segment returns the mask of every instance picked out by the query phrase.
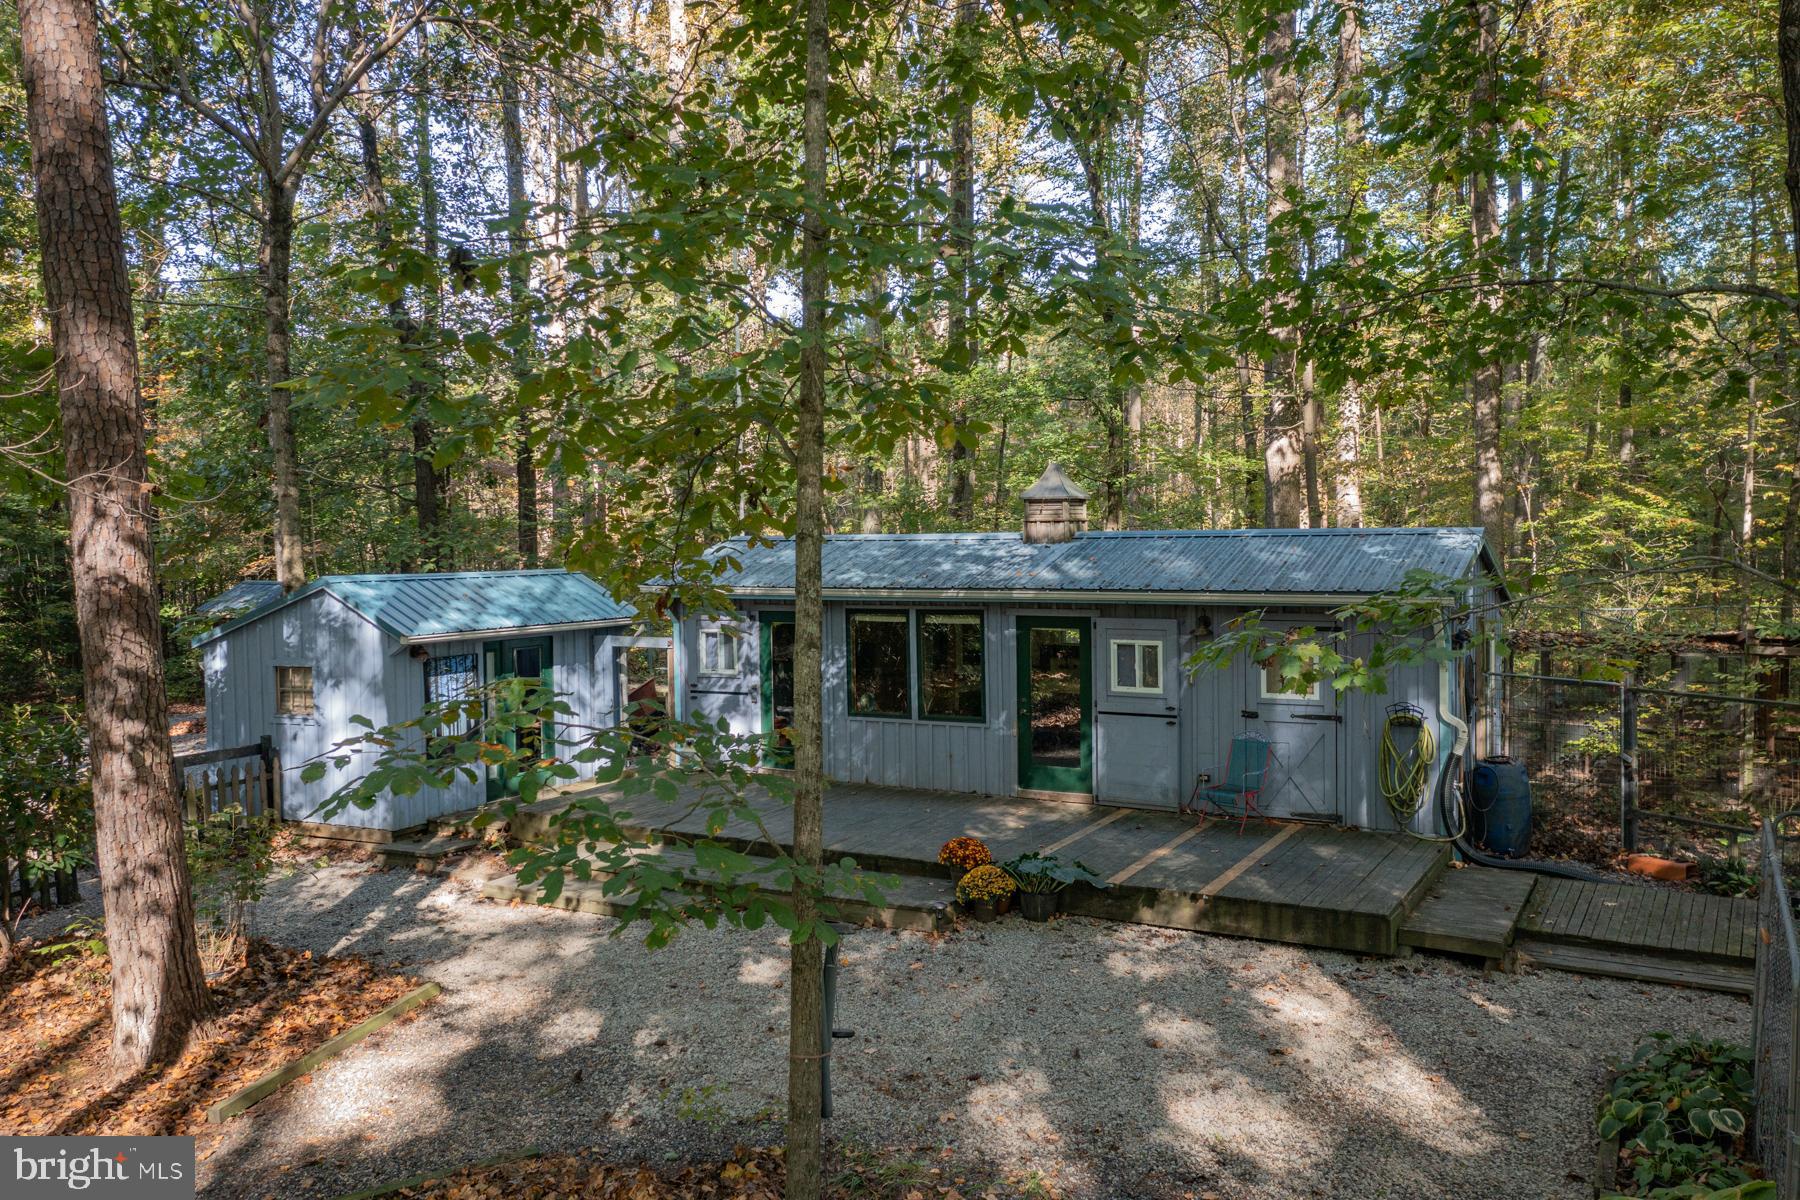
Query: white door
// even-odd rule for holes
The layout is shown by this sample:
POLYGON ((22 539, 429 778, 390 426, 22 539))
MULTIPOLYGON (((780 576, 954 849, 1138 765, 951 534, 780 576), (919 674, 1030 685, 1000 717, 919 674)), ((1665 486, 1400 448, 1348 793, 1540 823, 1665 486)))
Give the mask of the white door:
POLYGON ((1174 620, 1144 619, 1109 619, 1096 622, 1097 643, 1095 692, 1096 754, 1096 798, 1100 803, 1175 810, 1180 800, 1179 721, 1180 670, 1177 661, 1177 626, 1174 620))

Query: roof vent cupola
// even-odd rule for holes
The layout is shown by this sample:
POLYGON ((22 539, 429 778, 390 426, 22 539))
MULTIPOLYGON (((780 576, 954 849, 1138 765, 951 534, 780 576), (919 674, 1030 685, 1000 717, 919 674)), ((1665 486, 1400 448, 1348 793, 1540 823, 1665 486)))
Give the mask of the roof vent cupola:
POLYGON ((1023 541, 1028 544, 1066 543, 1088 528, 1087 504, 1089 494, 1074 484, 1059 464, 1052 462, 1037 482, 1023 493, 1024 507, 1023 541))

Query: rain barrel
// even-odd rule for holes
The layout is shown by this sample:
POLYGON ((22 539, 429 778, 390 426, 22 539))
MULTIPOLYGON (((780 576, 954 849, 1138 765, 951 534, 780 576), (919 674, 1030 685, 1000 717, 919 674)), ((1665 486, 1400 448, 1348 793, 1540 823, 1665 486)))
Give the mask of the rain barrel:
POLYGON ((1467 813, 1469 835, 1475 844, 1500 857, 1519 858, 1527 855, 1531 833, 1531 805, 1530 784, 1522 763, 1504 755, 1480 759, 1472 773, 1472 791, 1467 813))

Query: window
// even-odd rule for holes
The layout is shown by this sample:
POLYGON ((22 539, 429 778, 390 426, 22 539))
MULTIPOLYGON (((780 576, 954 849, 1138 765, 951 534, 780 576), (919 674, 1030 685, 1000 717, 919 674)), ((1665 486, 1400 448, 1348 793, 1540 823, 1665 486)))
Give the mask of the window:
POLYGON ((283 716, 311 716, 316 714, 313 677, 313 668, 309 666, 276 666, 275 671, 276 695, 276 714, 283 716))
POLYGON ((1271 661, 1262 666, 1261 696, 1265 699, 1284 700, 1296 702, 1318 702, 1321 697, 1320 683, 1316 680, 1310 687, 1300 688, 1285 679, 1277 662, 1271 661))
MULTIPOLYGON (((426 698, 428 703, 446 705, 475 700, 481 693, 477 657, 473 652, 432 656, 424 663, 426 698)), ((445 714, 444 732, 452 734, 467 733, 471 726, 470 714, 466 712, 454 715, 445 714)))
POLYGON ((920 668, 920 718, 982 721, 985 715, 983 618, 981 612, 921 612, 917 615, 920 668))
POLYGON ((735 630, 724 628, 705 628, 700 631, 700 673, 706 675, 737 675, 739 638, 735 630))
POLYGON ((1163 694, 1163 641, 1157 640, 1112 639, 1110 643, 1111 655, 1111 690, 1117 693, 1159 695, 1163 694))
POLYGON ((912 717, 908 612, 902 611, 854 611, 848 614, 848 663, 849 709, 852 715, 908 718, 912 717))

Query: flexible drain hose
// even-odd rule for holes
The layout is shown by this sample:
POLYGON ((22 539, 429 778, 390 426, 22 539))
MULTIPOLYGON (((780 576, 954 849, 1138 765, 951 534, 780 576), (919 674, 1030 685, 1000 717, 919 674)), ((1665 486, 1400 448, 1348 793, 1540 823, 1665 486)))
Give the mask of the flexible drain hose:
POLYGON ((1424 721, 1422 712, 1410 710, 1391 711, 1384 725, 1378 756, 1379 780, 1382 793, 1398 827, 1407 828, 1423 809, 1427 798, 1427 785, 1431 768, 1437 758, 1437 741, 1434 733, 1424 721), (1416 734, 1407 748, 1402 749, 1395 735, 1396 729, 1414 729, 1416 734))

